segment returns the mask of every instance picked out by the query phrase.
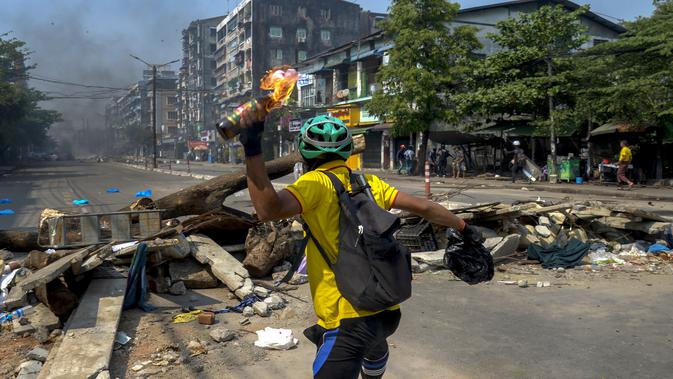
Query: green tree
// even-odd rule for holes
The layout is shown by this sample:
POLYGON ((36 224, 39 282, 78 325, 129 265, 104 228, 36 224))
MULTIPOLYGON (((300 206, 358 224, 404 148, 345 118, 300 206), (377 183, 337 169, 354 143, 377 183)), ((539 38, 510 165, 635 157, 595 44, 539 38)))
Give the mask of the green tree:
MULTIPOLYGON (((673 27, 673 0, 655 1, 656 9, 651 17, 639 19, 626 25, 629 31, 615 41, 604 43, 587 50, 577 57, 577 69, 575 73, 578 93, 578 110, 581 116, 601 122, 624 122, 651 127, 656 130, 656 140, 660 142, 665 138, 666 131, 673 127, 673 27)), ((656 173, 657 177, 661 178, 663 174, 662 160, 659 158, 656 173)))
POLYGON ((570 56, 573 51, 580 48, 586 40, 584 33, 585 29, 580 22, 580 16, 588 10, 585 6, 571 12, 561 5, 540 7, 537 11, 523 14, 515 18, 497 22, 498 33, 489 34, 489 38, 499 45, 502 49, 484 60, 471 75, 471 90, 460 97, 461 109, 486 115, 501 114, 527 114, 532 116, 536 125, 545 127, 549 132, 552 159, 556 161, 556 151, 555 142, 558 117, 566 114, 563 109, 572 108, 574 104, 569 77, 573 67, 570 56))
POLYGON ((15 158, 21 151, 31 147, 41 147, 50 140, 47 135, 47 131, 52 124, 61 120, 59 112, 41 109, 38 103, 48 99, 42 92, 29 88, 26 83, 29 71, 35 67, 25 65, 28 54, 25 48, 25 43, 14 38, 7 38, 7 34, 1 34, 0 39, 0 161, 11 159, 15 158))
POLYGON ((448 27, 448 23, 454 19, 459 9, 459 5, 445 0, 394 0, 391 6, 389 18, 381 24, 384 33, 392 39, 394 46, 390 51, 389 64, 381 66, 377 76, 382 85, 380 90, 376 92, 368 106, 370 112, 382 118, 394 120, 393 135, 402 135, 424 132, 418 155, 420 169, 425 162, 429 127, 435 121, 457 121, 461 117, 453 103, 453 97, 463 86, 463 74, 475 58, 471 52, 481 46, 476 37, 476 28, 469 26, 448 27))

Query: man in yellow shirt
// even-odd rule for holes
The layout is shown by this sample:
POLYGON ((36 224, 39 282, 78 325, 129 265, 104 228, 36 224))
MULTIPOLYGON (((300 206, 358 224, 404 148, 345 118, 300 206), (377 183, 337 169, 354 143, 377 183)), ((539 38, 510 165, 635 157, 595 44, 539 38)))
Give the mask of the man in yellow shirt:
POLYGON ((620 143, 621 149, 619 156, 617 176, 618 183, 621 187, 621 182, 627 183, 630 190, 633 186, 635 184, 626 177, 626 171, 628 167, 632 160, 632 153, 630 149, 626 140, 622 140, 620 143))
MULTIPOLYGON (((255 115, 243 115, 241 140, 246 154, 247 179, 250 196, 258 217, 262 221, 276 220, 301 215, 313 235, 330 259, 335 260, 339 253, 338 248, 340 208, 334 185, 324 172, 331 172, 350 190, 350 170, 344 163, 354 149, 350 132, 341 120, 327 116, 321 116, 310 119, 303 125, 298 139, 300 151, 309 171, 286 189, 276 192, 265 170, 261 146, 261 138, 266 114, 261 110, 255 115)), ((388 346, 386 340, 398 327, 401 315, 400 306, 396 305, 382 311, 375 312, 359 309, 351 304, 339 291, 334 274, 313 241, 309 241, 306 250, 308 276, 314 309, 318 319, 317 324, 305 330, 304 334, 319 347, 313 366, 314 378, 357 378, 360 373, 363 378, 380 378, 384 374, 388 357, 388 346)), ((383 209, 397 208, 417 214, 434 223, 453 228, 463 233, 464 238, 476 240, 480 239, 479 233, 441 205, 403 193, 373 175, 365 175, 375 201, 383 209)))

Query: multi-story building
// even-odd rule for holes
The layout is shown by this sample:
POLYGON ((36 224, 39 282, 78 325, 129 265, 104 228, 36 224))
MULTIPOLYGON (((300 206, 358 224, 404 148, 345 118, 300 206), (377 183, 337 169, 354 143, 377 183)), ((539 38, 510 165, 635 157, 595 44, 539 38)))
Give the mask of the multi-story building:
MULTIPOLYGON (((129 131, 135 129, 138 133, 132 133, 133 136, 147 136, 151 135, 153 111, 152 94, 152 70, 144 70, 143 79, 130 87, 127 93, 122 96, 113 98, 112 102, 106 106, 105 117, 106 126, 114 137, 114 153, 129 153, 138 145, 151 146, 152 142, 149 138, 145 141, 130 143, 129 139, 130 135, 129 131)), ((174 71, 158 71, 156 80, 157 138, 160 156, 170 156, 174 154, 176 138, 178 134, 177 129, 178 112, 176 107, 177 101, 177 89, 176 84, 177 78, 174 71)))
POLYGON ((201 131, 212 129, 217 121, 217 113, 214 92, 216 86, 215 71, 216 66, 215 55, 217 40, 217 25, 225 18, 223 16, 209 18, 192 21, 187 28, 182 31, 182 44, 183 56, 179 74, 178 89, 178 128, 180 132, 179 151, 185 148, 189 140, 195 140, 201 131))
MULTIPOLYGON (((380 86, 376 76, 380 66, 388 62, 387 50, 393 47, 391 39, 382 32, 377 32, 325 51, 298 64, 301 77, 298 83, 298 108, 314 108, 314 112, 298 115, 288 125, 300 125, 303 118, 328 113, 343 120, 348 126, 356 128, 367 127, 369 131, 366 135, 367 150, 359 157, 355 157, 351 163, 357 167, 361 158, 363 166, 388 168, 396 146, 400 143, 409 143, 409 137, 404 140, 393 140, 389 131, 391 124, 370 115, 366 110, 366 104, 371 100, 371 96, 380 86)), ((532 12, 547 4, 561 4, 572 11, 579 6, 567 0, 520 0, 506 2, 480 7, 461 9, 458 15, 448 27, 463 25, 475 25, 479 30, 477 34, 483 45, 477 54, 488 55, 497 51, 498 46, 486 37, 486 33, 497 32, 496 23, 524 12, 532 12)), ((616 38, 627 29, 589 11, 581 17, 582 24, 586 26, 589 38, 586 47, 616 38)), ((431 127, 431 138, 457 138, 454 126, 438 123, 431 127)))
POLYGON ((383 15, 363 11, 359 5, 342 0, 242 0, 232 12, 219 23, 217 30, 216 72, 220 109, 223 114, 250 98, 260 95, 259 81, 266 71, 275 66, 300 62, 320 52, 356 39, 371 32, 375 26, 375 21, 383 15))

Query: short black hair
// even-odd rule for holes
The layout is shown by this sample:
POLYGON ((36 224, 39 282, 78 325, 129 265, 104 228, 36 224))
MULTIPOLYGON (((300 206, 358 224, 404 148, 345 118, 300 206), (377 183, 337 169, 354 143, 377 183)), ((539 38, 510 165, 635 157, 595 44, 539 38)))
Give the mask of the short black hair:
POLYGON ((326 153, 312 159, 303 158, 305 162, 308 167, 309 171, 314 170, 326 163, 336 160, 346 161, 343 157, 335 153, 326 153))

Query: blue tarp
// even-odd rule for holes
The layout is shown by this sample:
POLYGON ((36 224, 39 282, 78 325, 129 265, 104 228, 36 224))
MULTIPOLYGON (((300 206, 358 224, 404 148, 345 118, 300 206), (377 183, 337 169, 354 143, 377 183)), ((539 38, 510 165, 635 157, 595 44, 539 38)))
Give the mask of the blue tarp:
POLYGON ((137 192, 135 195, 135 197, 152 197, 152 189, 146 189, 148 190, 137 192))
POLYGON ((72 204, 77 205, 88 205, 89 203, 89 201, 85 199, 77 199, 72 201, 72 204))
POLYGON ((16 213, 14 210, 10 209, 2 209, 4 210, 0 210, 0 215, 12 215, 16 213))

